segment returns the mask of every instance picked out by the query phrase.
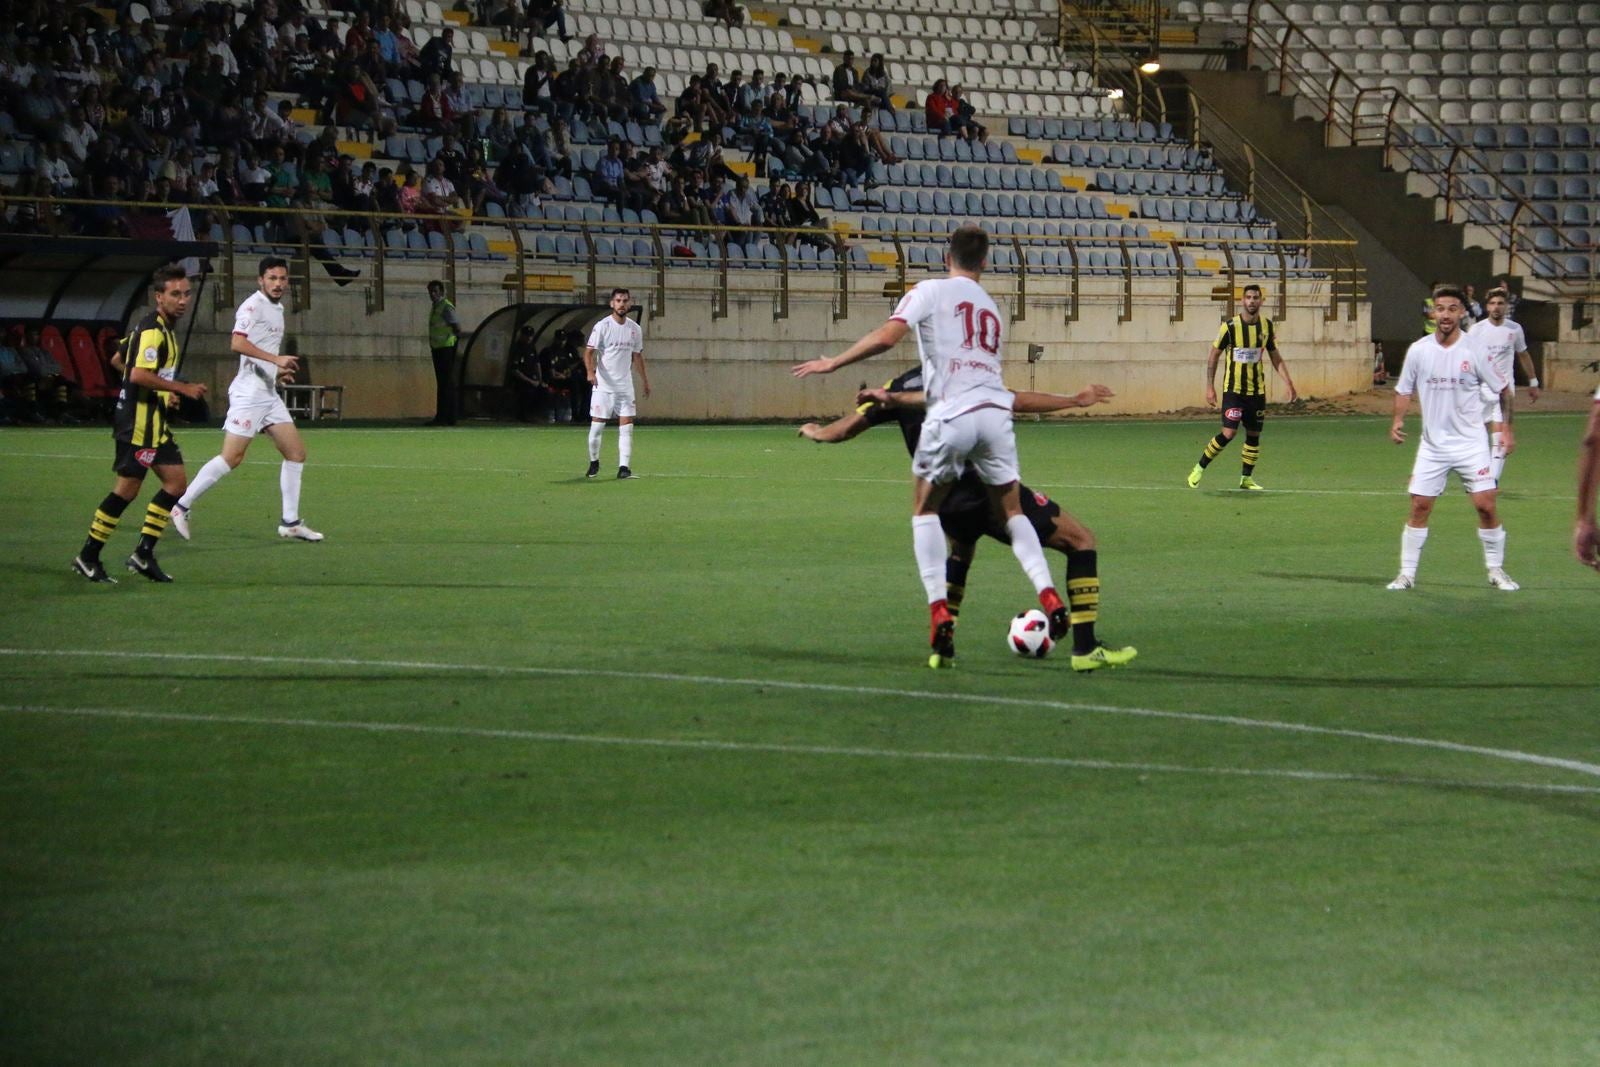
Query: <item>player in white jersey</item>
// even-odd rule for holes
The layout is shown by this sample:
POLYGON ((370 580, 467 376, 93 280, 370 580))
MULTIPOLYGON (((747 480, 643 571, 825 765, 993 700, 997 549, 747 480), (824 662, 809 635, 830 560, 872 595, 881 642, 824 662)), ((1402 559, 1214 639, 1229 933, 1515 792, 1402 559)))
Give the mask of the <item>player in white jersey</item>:
POLYGON ((630 290, 623 288, 614 288, 610 300, 611 314, 595 324, 589 336, 583 358, 589 383, 592 388, 588 448, 589 463, 586 476, 592 479, 598 475, 603 430, 607 421, 615 415, 619 424, 619 479, 632 478, 631 461, 633 426, 637 412, 632 373, 637 367, 645 398, 651 395, 643 352, 643 330, 639 323, 627 317, 631 304, 630 290))
POLYGON ((324 538, 300 519, 299 504, 306 450, 284 402, 275 390, 278 380, 291 381, 298 366, 298 357, 279 354, 284 332, 282 298, 288 286, 287 262, 282 257, 270 256, 259 261, 258 290, 238 306, 230 347, 239 357, 239 369, 228 390, 229 401, 222 452, 203 466, 172 510, 172 525, 186 541, 191 538, 190 513, 199 498, 241 463, 250 444, 257 434, 265 431, 284 458, 279 475, 282 506, 279 537, 316 542, 324 538))
MULTIPOLYGON (((1470 333, 1473 342, 1486 351, 1496 368, 1515 392, 1513 361, 1519 362, 1528 381, 1529 402, 1536 402, 1540 394, 1539 381, 1535 374, 1522 326, 1508 318, 1509 295, 1505 290, 1496 288, 1487 293, 1485 309, 1487 317, 1472 326, 1470 333)), ((1502 441, 1503 419, 1498 396, 1485 392, 1484 397, 1484 417, 1491 431, 1491 472, 1497 484, 1501 477, 1506 455, 1502 441)))
POLYGON ((795 377, 827 373, 890 349, 914 330, 922 366, 926 416, 912 464, 914 479, 913 548, 930 607, 930 668, 954 666, 954 621, 946 596, 946 544, 939 517, 939 506, 966 469, 975 471, 988 491, 992 506, 1003 515, 1012 550, 1037 591, 1040 603, 1051 619, 1052 638, 1061 639, 1070 629, 1069 613, 1053 585, 1037 533, 1022 511, 1018 490, 1019 474, 1013 427, 1013 396, 1002 384, 1000 361, 1002 321, 999 311, 978 280, 986 264, 988 237, 980 228, 966 224, 952 233, 946 257, 949 277, 921 282, 904 295, 889 321, 835 357, 811 360, 793 367, 795 377))
POLYGON ((1479 531, 1490 585, 1501 590, 1513 591, 1519 587, 1503 570, 1506 535, 1497 515, 1495 480, 1492 475, 1489 443, 1483 431, 1481 390, 1488 389, 1500 395, 1503 417, 1503 445, 1508 455, 1515 447, 1512 429, 1512 395, 1509 384, 1492 362, 1486 352, 1458 327, 1465 306, 1463 292, 1452 286, 1440 286, 1433 291, 1435 331, 1409 346, 1397 385, 1390 437, 1397 445, 1405 443, 1404 419, 1413 393, 1420 399, 1423 430, 1410 482, 1411 504, 1409 520, 1403 531, 1400 574, 1387 587, 1393 591, 1413 588, 1433 506, 1454 470, 1479 514, 1479 531))
POLYGON ((1600 531, 1597 527, 1596 504, 1597 489, 1600 489, 1600 389, 1597 388, 1584 436, 1580 444, 1577 484, 1577 515, 1573 543, 1574 550, 1579 562, 1600 572, 1600 531))

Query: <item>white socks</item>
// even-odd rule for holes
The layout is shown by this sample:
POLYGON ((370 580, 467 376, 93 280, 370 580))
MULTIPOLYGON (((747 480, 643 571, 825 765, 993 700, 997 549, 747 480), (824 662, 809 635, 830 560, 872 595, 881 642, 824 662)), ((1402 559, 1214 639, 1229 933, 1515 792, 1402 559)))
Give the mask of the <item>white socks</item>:
POLYGON ((190 511, 199 498, 232 470, 224 458, 219 454, 207 462, 196 475, 176 505, 190 511))
POLYGON ((937 515, 914 515, 911 520, 914 550, 919 572, 930 604, 946 598, 946 541, 937 515))
POLYGON ((281 463, 280 478, 280 487, 282 499, 282 520, 285 525, 292 525, 300 520, 299 504, 304 463, 285 460, 281 463))
POLYGON ((630 466, 634 425, 630 423, 619 425, 619 466, 626 467, 630 466))
POLYGON ((1400 574, 1414 579, 1416 573, 1423 547, 1428 537, 1429 531, 1427 527, 1416 528, 1409 525, 1403 527, 1400 574))
POLYGON ((1503 433, 1494 431, 1491 435, 1492 446, 1491 473, 1497 483, 1500 479, 1506 460, 1506 453, 1503 446, 1503 433))
POLYGON ((1502 525, 1492 529, 1478 529, 1478 536, 1482 544, 1486 569, 1493 570, 1502 568, 1504 560, 1506 533, 1502 525))
POLYGON ((600 454, 602 433, 605 425, 603 422, 591 421, 588 439, 589 458, 590 462, 597 462, 600 454))
POLYGON ((1007 520, 1007 531, 1011 538, 1013 553, 1034 585, 1037 594, 1053 586, 1051 574, 1035 529, 1026 517, 1020 513, 1007 520))

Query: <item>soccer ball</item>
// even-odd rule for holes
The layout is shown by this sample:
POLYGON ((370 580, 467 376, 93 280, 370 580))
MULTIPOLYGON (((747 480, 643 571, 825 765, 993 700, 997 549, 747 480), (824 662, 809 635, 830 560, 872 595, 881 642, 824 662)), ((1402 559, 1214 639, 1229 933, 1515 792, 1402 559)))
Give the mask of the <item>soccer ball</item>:
POLYGON ((1010 625, 1007 643, 1009 649, 1018 656, 1037 659, 1046 656, 1053 648, 1055 643, 1050 634, 1049 618, 1040 609, 1031 609, 1015 616, 1010 625))

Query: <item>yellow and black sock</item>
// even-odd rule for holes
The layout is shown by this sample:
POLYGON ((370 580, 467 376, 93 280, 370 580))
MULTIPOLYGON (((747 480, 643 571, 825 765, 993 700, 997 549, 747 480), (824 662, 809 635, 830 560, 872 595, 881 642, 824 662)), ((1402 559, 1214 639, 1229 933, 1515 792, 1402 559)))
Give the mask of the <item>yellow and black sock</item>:
POLYGON ((1096 648, 1095 624, 1097 620, 1100 597, 1096 549, 1069 551, 1066 573, 1066 582, 1074 655, 1086 655, 1096 648))
POLYGON ((958 617, 964 594, 964 585, 972 559, 950 555, 946 562, 946 600, 951 617, 958 617))
POLYGON ((98 560, 101 549, 117 528, 122 514, 132 502, 113 493, 105 498, 94 514, 87 538, 79 554, 88 562, 98 560))
POLYGON ((1220 432, 1208 442, 1199 461, 1199 466, 1204 469, 1219 455, 1225 450, 1231 439, 1220 432))
POLYGON ((1242 449, 1242 476, 1247 477, 1251 476, 1260 456, 1259 435, 1247 435, 1245 444, 1242 449))
POLYGON ((148 506, 136 551, 140 556, 149 556, 168 525, 170 520, 172 506, 178 501, 178 497, 162 490, 155 495, 148 506))

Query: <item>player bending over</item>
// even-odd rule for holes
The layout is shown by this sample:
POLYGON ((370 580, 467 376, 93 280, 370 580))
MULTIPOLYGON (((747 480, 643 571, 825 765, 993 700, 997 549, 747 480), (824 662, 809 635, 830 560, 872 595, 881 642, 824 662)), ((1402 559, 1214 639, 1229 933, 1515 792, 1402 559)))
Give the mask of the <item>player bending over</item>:
POLYGON ((190 512, 201 497, 241 463, 256 434, 266 432, 284 459, 280 468, 281 520, 277 530, 280 537, 314 542, 323 540, 324 535, 305 525, 298 512, 306 450, 296 427, 275 385, 279 380, 292 381, 298 358, 279 354, 284 331, 284 313, 281 301, 288 286, 287 262, 281 257, 269 256, 259 261, 258 291, 245 299, 237 309, 230 349, 239 355, 239 368, 228 389, 229 401, 222 452, 206 463, 172 511, 172 525, 185 540, 191 539, 190 512))
POLYGON ((1502 442, 1507 456, 1514 450, 1511 388, 1484 349, 1458 328, 1465 306, 1464 294, 1453 286, 1440 286, 1433 291, 1434 332, 1414 342, 1408 349, 1395 392, 1391 438, 1397 445, 1405 442, 1404 420, 1412 394, 1419 396, 1423 430, 1410 482, 1411 504, 1409 520, 1403 530, 1400 573, 1386 588, 1403 591, 1413 588, 1433 506, 1454 470, 1478 513, 1479 531, 1490 586, 1512 592, 1520 587, 1503 570, 1506 534, 1497 514, 1497 496, 1489 443, 1483 428, 1483 388, 1498 394, 1503 415, 1502 442))
MULTIPOLYGON (((1134 647, 1109 648, 1095 637, 1099 600, 1096 542, 1092 531, 1046 496, 1018 483, 1021 509, 1044 547, 1064 553, 1067 561, 1065 575, 1073 643, 1071 666, 1080 672, 1129 663, 1138 653, 1134 647)), ((1011 537, 991 507, 984 485, 971 470, 963 473, 939 508, 939 519, 950 548, 945 565, 946 598, 952 617, 958 617, 964 597, 966 579, 980 537, 987 536, 1009 546, 1011 537)), ((857 410, 824 426, 809 422, 798 433, 821 444, 848 441, 875 426, 893 420, 899 424, 909 452, 915 455, 922 427, 924 399, 920 369, 912 369, 878 389, 859 392, 857 410)), ((1030 392, 1016 392, 1013 411, 1043 413, 1102 403, 1113 395, 1107 387, 1095 385, 1072 397, 1030 392)))
POLYGON ((928 412, 913 459, 914 497, 912 524, 914 553, 930 606, 930 668, 954 667, 954 624, 945 589, 945 543, 937 512, 964 469, 972 469, 984 485, 992 505, 1004 516, 1014 555, 1036 589, 1040 603, 1051 620, 1052 637, 1059 640, 1070 630, 1069 611, 1052 584, 1037 532, 1022 513, 1018 487, 1019 473, 1012 418, 1012 394, 1003 387, 1000 364, 1002 321, 996 305, 977 280, 986 266, 988 236, 980 227, 965 224, 951 234, 945 259, 949 277, 921 282, 905 294, 889 320, 835 357, 813 359, 792 368, 795 377, 829 373, 892 348, 914 329, 920 358, 928 412))

